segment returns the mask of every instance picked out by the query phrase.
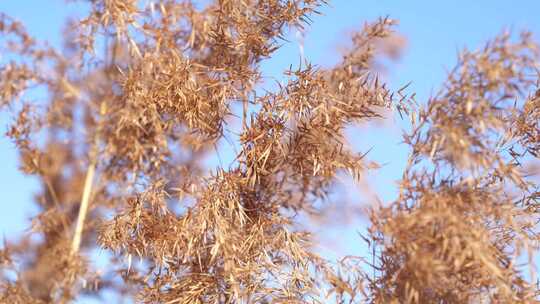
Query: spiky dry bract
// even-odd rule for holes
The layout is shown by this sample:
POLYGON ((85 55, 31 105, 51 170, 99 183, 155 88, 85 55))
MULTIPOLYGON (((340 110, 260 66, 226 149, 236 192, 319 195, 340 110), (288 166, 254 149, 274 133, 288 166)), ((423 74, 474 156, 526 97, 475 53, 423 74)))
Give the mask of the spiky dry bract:
MULTIPOLYGON (((459 59, 459 65, 449 75, 445 91, 431 101, 428 108, 419 114, 422 124, 430 124, 430 129, 425 134, 419 134, 420 125, 413 137, 416 141, 411 143, 415 148, 415 152, 435 157, 435 163, 450 163, 458 169, 475 171, 499 166, 500 150, 496 144, 504 135, 502 131, 507 130, 509 126, 504 116, 511 112, 514 99, 520 97, 534 82, 534 64, 540 50, 531 42, 528 34, 523 34, 520 42, 510 43, 508 34, 503 34, 488 43, 482 51, 476 52, 463 51, 459 59)), ((505 172, 495 170, 504 176, 505 172)))
POLYGON ((524 147, 526 151, 536 158, 540 158, 540 88, 531 96, 527 100, 515 120, 515 124, 512 126, 515 133, 514 136, 519 138, 520 144, 524 147))
MULTIPOLYGON (((123 95, 106 102, 107 112, 103 119, 103 135, 106 154, 111 156, 106 165, 113 176, 123 176, 135 172, 146 175, 159 175, 164 173, 159 169, 170 162, 171 141, 181 140, 191 135, 196 137, 192 149, 196 151, 203 142, 214 140, 220 136, 223 121, 228 113, 228 100, 231 96, 229 87, 209 78, 204 72, 198 72, 188 60, 172 49, 171 52, 146 56, 141 62, 130 68, 122 82, 123 95)), ((184 144, 190 144, 186 139, 184 144)))
POLYGON ((301 299, 313 282, 308 281, 308 262, 312 259, 302 235, 289 231, 290 223, 280 215, 276 206, 264 206, 264 201, 256 201, 256 193, 246 184, 247 180, 236 173, 219 172, 200 197, 196 206, 180 217, 168 212, 158 191, 154 197, 142 197, 132 202, 129 211, 117 217, 107 225, 100 235, 100 242, 116 250, 121 249, 123 253, 151 259, 160 275, 152 275, 141 294, 141 301, 148 301, 188 303, 207 303, 219 302, 226 298, 232 301, 260 301, 266 298, 283 301, 301 299))
MULTIPOLYGON (((13 100, 20 96, 21 93, 27 88, 28 84, 35 76, 27 65, 25 64, 12 61, 8 64, 3 64, 0 72, 1 78, 0 86, 1 90, 0 101, 0 107, 5 107, 13 100)), ((34 45, 34 41, 29 36, 22 25, 4 14, 0 14, 0 33, 2 34, 4 47, 1 49, 6 53, 10 51, 10 48, 16 48, 15 51, 23 51, 17 48, 17 46, 21 45, 20 49, 26 49, 34 45)))
MULTIPOLYGON (((537 293, 534 287, 530 286, 518 265, 520 255, 530 255, 537 245, 537 210, 528 206, 539 202, 523 203, 523 197, 528 197, 534 189, 521 173, 507 143, 518 141, 527 144, 528 132, 514 132, 526 137, 514 136, 508 132, 515 124, 512 113, 518 111, 519 105, 515 101, 532 87, 535 63, 538 57, 538 46, 531 42, 529 34, 523 34, 518 42, 511 42, 508 34, 502 34, 478 52, 463 51, 458 66, 450 74, 444 90, 428 102, 426 108, 419 111, 418 123, 413 120, 413 131, 404 138, 413 151, 402 182, 399 199, 391 205, 372 214, 372 235, 382 250, 379 261, 382 276, 372 281, 373 302, 380 303, 398 302, 415 303, 473 303, 482 302, 511 303, 537 303, 537 293), (431 159, 429 166, 421 165, 431 159)), ((530 101, 526 101, 523 112, 530 116, 530 101)), ((524 115, 517 122, 525 131, 524 115)))

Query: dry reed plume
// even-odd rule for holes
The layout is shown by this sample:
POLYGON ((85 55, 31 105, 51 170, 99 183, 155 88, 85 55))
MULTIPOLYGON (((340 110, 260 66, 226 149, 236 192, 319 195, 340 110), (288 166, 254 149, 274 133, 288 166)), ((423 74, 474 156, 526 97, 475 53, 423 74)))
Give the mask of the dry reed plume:
POLYGON ((200 7, 188 1, 89 0, 87 17, 67 24, 63 49, 55 49, 28 35, 23 25, 4 14, 0 15, 1 51, 9 61, 0 63, 0 108, 14 117, 6 134, 17 146, 22 172, 37 177, 42 185, 34 200, 40 212, 32 221, 32 233, 5 243, 0 253, 0 302, 5 303, 70 303, 83 295, 98 297, 106 292, 143 303, 537 303, 539 299, 534 275, 523 272, 538 248, 539 197, 538 180, 529 173, 540 157, 540 93, 537 69, 540 49, 527 32, 516 38, 504 32, 477 51, 464 50, 440 91, 426 102, 418 103, 402 89, 393 92, 377 77, 377 60, 382 56, 397 56, 392 21, 386 17, 367 25, 351 37, 353 46, 336 66, 326 69, 306 63, 284 72, 285 84, 261 94, 261 61, 272 56, 291 27, 305 27, 325 0, 217 0, 200 7), (370 208, 371 227, 365 241, 374 249, 372 258, 348 257, 334 263, 316 255, 313 238, 297 215, 317 212, 318 202, 330 200, 328 195, 342 171, 359 181, 373 165, 364 154, 353 152, 346 140, 345 129, 356 124, 383 118, 381 109, 397 109, 412 125, 403 138, 411 152, 396 201, 370 208), (206 174, 205 161, 231 133, 238 149, 234 163, 206 174), (93 261, 96 248, 110 253, 108 271, 99 273, 93 261))

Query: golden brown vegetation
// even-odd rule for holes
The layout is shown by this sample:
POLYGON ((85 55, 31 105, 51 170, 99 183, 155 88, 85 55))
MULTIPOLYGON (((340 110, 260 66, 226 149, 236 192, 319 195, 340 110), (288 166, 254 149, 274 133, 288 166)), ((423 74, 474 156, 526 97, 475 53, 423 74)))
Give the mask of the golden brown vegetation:
POLYGON ((32 221, 32 234, 5 244, 0 252, 0 298, 3 303, 70 303, 83 294, 99 296, 105 289, 142 303, 537 303, 538 290, 519 262, 530 259, 538 247, 538 183, 529 172, 540 156, 540 96, 536 71, 540 50, 527 32, 514 38, 504 32, 477 52, 464 51, 440 92, 420 106, 400 90, 392 93, 379 79, 374 67, 380 55, 395 55, 394 43, 380 44, 391 39, 393 21, 386 17, 366 26, 352 37, 353 47, 335 67, 324 69, 305 64, 285 72, 286 84, 260 95, 261 61, 273 55, 288 28, 305 26, 320 5, 326 5, 323 0, 217 0, 199 9, 189 1, 162 0, 143 5, 133 0, 92 0, 87 18, 69 25, 64 49, 56 50, 29 36, 22 25, 5 15, 0 15, 2 52, 11 54, 11 61, 0 65, 0 107, 15 117, 7 134, 17 145, 23 172, 38 177, 43 187, 34 200, 41 212, 32 221), (410 118, 412 126, 403 139, 410 147, 409 164, 402 177, 397 201, 371 208, 368 244, 374 249, 372 258, 348 257, 335 264, 318 256, 313 248, 313 238, 296 214, 317 212, 317 203, 326 199, 340 172, 347 172, 358 181, 372 164, 347 145, 344 130, 351 125, 381 118, 383 108, 393 108, 410 118), (237 132, 238 150, 234 163, 207 176, 203 162, 225 136, 237 132), (97 247, 113 253, 108 273, 100 273, 93 267, 91 250, 97 247), (40 101, 32 98, 39 89, 48 93, 40 101))

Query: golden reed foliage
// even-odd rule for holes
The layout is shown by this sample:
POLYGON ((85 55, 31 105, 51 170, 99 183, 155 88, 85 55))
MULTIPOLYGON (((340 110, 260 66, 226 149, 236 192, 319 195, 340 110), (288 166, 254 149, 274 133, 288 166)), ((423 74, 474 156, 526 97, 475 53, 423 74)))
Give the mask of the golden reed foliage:
POLYGON ((516 38, 503 33, 476 52, 464 50, 441 91, 420 106, 401 90, 393 92, 379 81, 374 67, 379 56, 395 56, 398 43, 392 42, 393 21, 386 17, 366 26, 352 36, 353 47, 335 67, 324 69, 305 64, 285 72, 286 83, 262 94, 260 62, 273 55, 289 28, 305 26, 325 0, 216 0, 200 8, 188 1, 172 0, 150 1, 144 5, 134 0, 88 0, 88 17, 67 24, 63 50, 54 49, 28 35, 21 23, 0 14, 1 48, 9 62, 0 65, 0 108, 14 116, 7 134, 19 151, 22 172, 38 177, 42 186, 34 201, 41 212, 32 221, 32 234, 5 243, 0 253, 0 298, 3 303, 70 303, 82 295, 98 296, 108 291, 144 303, 538 303, 538 288, 519 265, 538 250, 538 182, 529 172, 540 156, 540 96, 536 70, 540 50, 527 32, 516 38), (354 124, 382 118, 383 108, 396 109, 410 119, 411 127, 403 139, 410 147, 409 164, 403 174, 396 201, 371 208, 369 235, 364 236, 374 255, 367 259, 347 257, 335 264, 318 256, 313 248, 313 239, 296 214, 311 212, 321 200, 326 200, 339 172, 347 172, 358 180, 372 164, 348 147, 343 131, 354 124), (217 147, 217 142, 236 132, 238 152, 233 164, 205 175, 204 159, 217 147), (111 253, 108 271, 98 272, 92 261, 96 247, 111 253))

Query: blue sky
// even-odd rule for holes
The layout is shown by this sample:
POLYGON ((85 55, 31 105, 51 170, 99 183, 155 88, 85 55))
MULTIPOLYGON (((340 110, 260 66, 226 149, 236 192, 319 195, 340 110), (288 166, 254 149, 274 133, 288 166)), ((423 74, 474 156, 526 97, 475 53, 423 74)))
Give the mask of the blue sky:
MULTIPOLYGON (((324 14, 313 17, 314 23, 306 31, 303 45, 305 57, 315 64, 327 66, 340 60, 336 46, 347 46, 347 32, 360 28, 365 21, 371 21, 381 16, 387 16, 400 21, 396 30, 408 40, 404 55, 398 63, 390 65, 386 79, 392 88, 396 88, 413 81, 408 90, 416 92, 418 100, 422 102, 434 91, 438 89, 445 77, 445 71, 454 65, 457 51, 466 46, 472 49, 481 47, 486 40, 496 35, 504 28, 510 28, 517 32, 523 28, 533 32, 538 41, 540 37, 540 1, 534 0, 495 0, 467 1, 463 0, 443 1, 361 0, 335 0, 320 11, 324 14)), ((33 179, 22 175, 17 169, 17 159, 13 144, 4 137, 0 137, 0 194, 1 198, 0 221, 0 233, 11 239, 28 227, 28 219, 33 211, 31 207, 32 193, 38 186, 33 179)), ((373 185, 383 200, 390 200, 394 194, 394 181, 399 179, 406 157, 407 150, 399 144, 401 137, 398 123, 389 128, 365 130, 351 134, 351 139, 358 149, 364 151, 373 147, 369 155, 373 159, 385 164, 378 172, 370 174, 373 185)), ((67 5, 61 0, 0 0, 0 10, 24 22, 31 33, 42 39, 49 40, 52 45, 60 45, 64 17, 80 15, 80 8, 72 4, 67 5)), ((283 47, 273 59, 263 63, 263 70, 268 76, 278 77, 291 64, 298 64, 299 46, 293 35, 290 44, 283 47)), ((355 232, 357 227, 350 225, 330 231, 329 238, 339 238, 339 253, 361 253, 363 249, 355 232)), ((0 113, 0 130, 5 132, 8 117, 0 113)), ((390 121, 399 119, 393 116, 390 121)))

